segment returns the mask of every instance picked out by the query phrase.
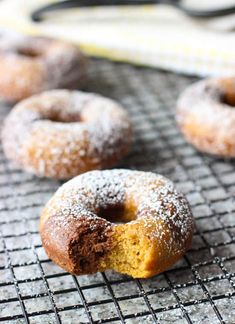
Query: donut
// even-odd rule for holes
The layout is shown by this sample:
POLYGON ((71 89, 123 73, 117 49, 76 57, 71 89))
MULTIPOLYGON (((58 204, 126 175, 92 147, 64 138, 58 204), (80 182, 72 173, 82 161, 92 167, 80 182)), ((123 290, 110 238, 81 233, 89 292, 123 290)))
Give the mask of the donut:
POLYGON ((132 140, 132 134, 130 121, 126 112, 117 102, 99 95, 77 91, 61 90, 53 90, 33 96, 22 101, 15 106, 6 119, 2 131, 2 139, 3 149, 6 157, 13 161, 20 167, 30 172, 40 176, 58 179, 68 179, 81 173, 95 169, 109 168, 114 165, 128 153, 132 140))
POLYGON ((176 120, 180 129, 188 142, 195 146, 199 151, 226 158, 235 157, 235 112, 234 108, 235 104, 235 78, 229 77, 231 78, 220 78, 208 79, 197 82, 184 91, 178 100, 176 114, 176 120))
POLYGON ((148 172, 120 169, 91 171, 78 176, 61 186, 47 204, 42 212, 40 220, 40 233, 43 246, 49 258, 65 270, 76 275, 89 274, 110 269, 137 278, 146 278, 157 274, 167 269, 183 256, 191 244, 194 227, 194 221, 187 201, 184 196, 176 191, 172 182, 163 176, 148 172))
POLYGON ((16 102, 37 93, 51 89, 62 88, 77 88, 82 85, 85 78, 86 68, 86 61, 85 57, 76 46, 63 41, 42 37, 29 37, 17 35, 11 36, 3 34, 0 38, 0 69, 1 73, 0 84, 0 96, 7 101, 16 102))

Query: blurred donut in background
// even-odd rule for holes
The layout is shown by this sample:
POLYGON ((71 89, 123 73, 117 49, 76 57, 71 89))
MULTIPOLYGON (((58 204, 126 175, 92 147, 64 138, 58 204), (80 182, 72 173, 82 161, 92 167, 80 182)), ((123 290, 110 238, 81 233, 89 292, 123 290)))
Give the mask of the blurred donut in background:
POLYGON ((186 89, 180 97, 177 104, 176 120, 181 130, 187 141, 196 147, 200 151, 219 156, 228 158, 235 157, 235 112, 234 108, 235 104, 235 77, 228 77, 226 78, 218 78, 208 79, 197 82, 186 89))
POLYGON ((0 36, 0 69, 1 73, 0 84, 0 97, 7 101, 16 102, 35 94, 47 90, 61 88, 67 88, 72 89, 81 87, 84 83, 86 76, 87 59, 77 47, 69 43, 51 38, 41 37, 32 37, 8 33, 3 32, 0 36))

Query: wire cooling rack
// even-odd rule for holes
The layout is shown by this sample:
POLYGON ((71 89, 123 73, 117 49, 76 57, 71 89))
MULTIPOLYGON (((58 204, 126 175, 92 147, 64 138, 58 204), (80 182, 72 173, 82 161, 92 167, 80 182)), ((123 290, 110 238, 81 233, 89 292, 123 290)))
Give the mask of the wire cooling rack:
MULTIPOLYGON (((196 221, 196 229, 192 248, 182 260, 171 269, 151 279, 143 280, 136 280, 110 271, 88 276, 73 276, 63 271, 49 260, 43 250, 38 232, 39 213, 44 204, 59 186, 59 182, 37 178, 18 169, 5 159, 1 150, 0 163, 0 322, 11 323, 168 323, 235 323, 235 204, 234 200, 235 186, 235 162, 221 160, 200 154, 186 143, 176 127, 174 119, 175 102, 178 95, 194 79, 149 69, 134 67, 130 65, 103 61, 93 61, 90 68, 90 79, 86 90, 100 93, 119 100, 129 112, 135 128, 135 143, 131 153, 121 166, 136 169, 158 172, 170 177, 187 197, 191 205, 196 221)), ((10 107, 1 103, 0 111, 1 119, 9 112, 10 107)))

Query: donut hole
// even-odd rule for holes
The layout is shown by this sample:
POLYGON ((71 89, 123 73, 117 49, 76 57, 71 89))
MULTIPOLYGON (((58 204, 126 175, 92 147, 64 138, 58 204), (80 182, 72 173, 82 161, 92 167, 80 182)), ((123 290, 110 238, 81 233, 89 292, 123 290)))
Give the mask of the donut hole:
POLYGON ((222 79, 219 83, 219 88, 218 92, 220 93, 220 101, 224 104, 231 107, 235 107, 235 82, 234 78, 229 78, 225 79, 222 79))
POLYGON ((82 120, 80 116, 76 114, 76 115, 61 116, 61 115, 56 114, 54 115, 53 115, 48 118, 45 118, 53 122, 62 123, 73 123, 82 122, 82 120))
POLYGON ((35 49, 31 48, 19 48, 17 51, 17 53, 18 55, 27 57, 31 58, 35 58, 41 56, 41 52, 35 49))
POLYGON ((233 93, 226 93, 225 95, 224 93, 221 99, 221 102, 226 105, 231 107, 235 107, 235 94, 233 93))
POLYGON ((48 120, 52 122, 59 123, 74 123, 81 122, 83 121, 80 114, 76 113, 69 113, 71 114, 64 113, 63 109, 58 109, 57 107, 53 107, 53 109, 51 109, 50 113, 46 112, 45 113, 41 115, 41 119, 44 120, 48 120))
POLYGON ((122 206, 111 206, 107 207, 101 208, 98 214, 98 216, 107 220, 113 223, 124 223, 123 219, 123 215, 124 211, 122 206))
POLYGON ((136 218, 134 214, 126 211, 123 205, 118 205, 120 206, 112 206, 104 207, 100 208, 98 215, 98 216, 107 220, 113 223, 118 224, 124 224, 129 222, 135 219, 136 218))

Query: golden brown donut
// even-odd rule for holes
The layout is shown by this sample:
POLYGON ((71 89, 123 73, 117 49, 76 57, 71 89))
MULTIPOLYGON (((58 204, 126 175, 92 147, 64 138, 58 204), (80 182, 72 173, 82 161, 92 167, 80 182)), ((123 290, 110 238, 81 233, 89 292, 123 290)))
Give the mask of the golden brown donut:
POLYGON ((184 91, 180 97, 177 104, 176 119, 179 126, 187 141, 196 147, 200 151, 224 157, 235 157, 235 112, 234 108, 235 102, 235 78, 231 78, 209 79, 197 82, 184 91))
POLYGON ((60 88, 78 88, 83 82, 85 78, 86 66, 86 60, 84 56, 76 46, 62 41, 41 37, 28 37, 20 35, 13 35, 4 34, 0 36, 0 69, 1 73, 0 84, 0 96, 6 100, 14 102, 23 99, 32 95, 46 90, 60 88))
POLYGON ((3 149, 6 156, 17 163, 22 168, 39 176, 43 176, 60 179, 67 179, 84 172, 95 169, 107 168, 113 166, 128 153, 132 139, 132 134, 130 122, 127 114, 118 103, 112 100, 95 94, 76 91, 60 90, 52 90, 24 100, 16 105, 6 119, 3 127, 2 136, 3 149))
POLYGON ((110 269, 139 278, 150 277, 167 269, 182 257, 191 244, 194 227, 193 218, 188 204, 184 196, 176 191, 172 182, 163 176, 148 172, 115 169, 117 170, 94 171, 88 172, 72 179, 59 188, 43 210, 40 221, 40 232, 44 248, 49 258, 67 271, 78 275, 93 273, 110 269), (121 224, 113 222, 126 222, 121 224))

